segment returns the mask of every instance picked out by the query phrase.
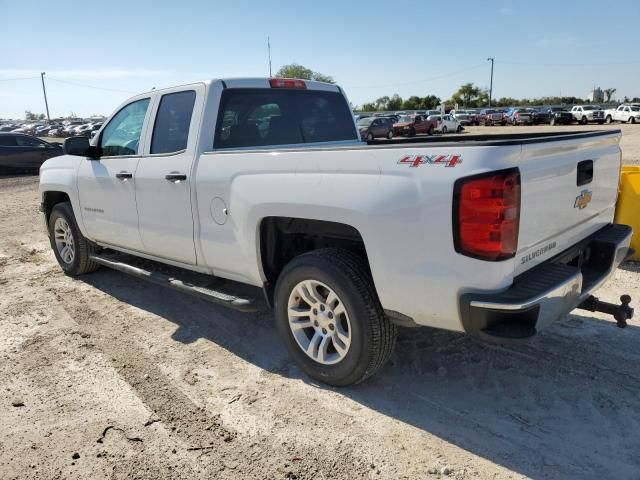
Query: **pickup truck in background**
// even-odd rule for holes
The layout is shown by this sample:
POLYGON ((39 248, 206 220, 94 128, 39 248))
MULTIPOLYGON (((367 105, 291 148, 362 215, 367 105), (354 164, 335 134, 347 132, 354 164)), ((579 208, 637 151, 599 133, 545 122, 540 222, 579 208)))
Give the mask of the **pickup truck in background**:
POLYGON ((606 123, 618 122, 635 123, 640 123, 640 106, 630 105, 623 104, 619 106, 615 109, 609 109, 604 111, 605 119, 606 123))
POLYGON ((405 115, 400 117, 398 121, 393 126, 393 135, 413 137, 418 133, 432 135, 437 127, 435 120, 430 120, 426 117, 422 115, 405 115))
POLYGON ((105 123, 91 143, 83 136, 65 140, 65 155, 47 160, 40 170, 41 211, 53 251, 62 271, 71 276, 86 274, 105 266, 243 311, 256 310, 256 298, 262 295, 274 310, 276 327, 293 360, 312 378, 338 387, 362 381, 384 365, 393 350, 397 326, 427 326, 463 332, 491 341, 526 340, 576 307, 610 312, 622 327, 633 312, 625 296, 620 305, 604 304, 591 295, 629 254, 631 228, 612 224, 620 169, 619 131, 562 132, 378 141, 372 145, 361 141, 345 95, 337 85, 291 79, 252 78, 213 80, 143 93, 125 101, 105 123))
POLYGON ((575 120, 579 123, 585 125, 589 123, 594 123, 603 124, 605 121, 605 115, 604 110, 597 106, 591 105, 579 105, 572 107, 571 112, 575 120))
POLYGON ((505 126, 507 122, 506 118, 503 111, 492 109, 482 109, 478 116, 478 123, 485 126, 500 125, 505 126))

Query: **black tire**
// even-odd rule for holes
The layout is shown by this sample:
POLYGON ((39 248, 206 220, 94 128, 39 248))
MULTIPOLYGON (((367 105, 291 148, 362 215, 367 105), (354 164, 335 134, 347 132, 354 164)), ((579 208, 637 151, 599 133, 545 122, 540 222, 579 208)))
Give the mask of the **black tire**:
POLYGON ((415 128, 411 127, 408 132, 408 136, 410 137, 414 137, 416 134, 415 128))
POLYGON ((64 273, 70 276, 76 276, 95 271, 99 268, 99 264, 91 260, 90 257, 95 251, 95 246, 84 237, 78 228, 70 202, 56 204, 53 208, 48 221, 50 243, 58 262, 64 273), (55 223, 58 218, 64 219, 69 226, 73 237, 73 243, 75 248, 75 252, 73 260, 69 264, 62 259, 55 242, 55 223))
POLYGON ((366 136, 367 140, 368 141, 372 141, 374 140, 374 136, 373 133, 368 133, 367 138, 366 136))
POLYGON ((442 129, 442 133, 443 135, 447 133, 448 131, 447 127, 445 126, 443 126, 442 129))
POLYGON ((556 122, 555 118, 552 118, 550 121, 550 125, 553 126, 555 126, 556 122))
POLYGON ((393 138, 393 132, 394 131, 390 130, 389 131, 387 134, 386 138, 390 140, 393 138))
POLYGON ((605 123, 610 124, 612 123, 612 119, 611 115, 608 115, 605 120, 605 123))
POLYGON ((628 123, 633 124, 637 123, 635 121, 635 117, 631 117, 628 119, 628 123))
POLYGON ((393 350, 396 337, 396 326, 386 317, 378 299, 368 268, 360 257, 348 251, 339 249, 321 249, 300 255, 287 264, 278 278, 275 289, 275 319, 280 336, 284 341, 290 354, 303 371, 312 378, 332 386, 346 386, 360 382, 372 375, 387 362, 393 350), (290 295, 297 285, 304 280, 314 280, 323 283, 335 291, 346 309, 351 326, 351 344, 344 358, 337 363, 328 365, 317 362, 308 356, 297 343, 289 326, 288 311, 288 303, 290 295))
POLYGON ((583 125, 587 125, 588 123, 588 119, 586 115, 581 118, 580 123, 583 125))
POLYGON ((463 128, 463 127, 459 125, 456 130, 456 133, 460 134, 462 132, 463 128))
POLYGON ((427 133, 430 137, 431 136, 434 134, 434 129, 433 125, 431 125, 428 130, 427 133))

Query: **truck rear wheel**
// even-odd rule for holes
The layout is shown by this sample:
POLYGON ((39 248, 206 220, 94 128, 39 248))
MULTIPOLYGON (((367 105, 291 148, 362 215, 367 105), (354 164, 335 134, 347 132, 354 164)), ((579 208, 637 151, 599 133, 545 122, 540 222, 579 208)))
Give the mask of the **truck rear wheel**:
POLYGON ((305 373, 316 380, 335 386, 345 386, 360 382, 375 373, 390 358, 396 338, 396 328, 385 315, 377 297, 369 271, 362 259, 349 251, 337 249, 321 249, 297 256, 284 268, 277 281, 275 292, 275 317, 278 330, 292 357, 305 373))
POLYGON ((91 272, 97 270, 100 265, 89 259, 96 249, 82 234, 77 225, 71 204, 65 201, 54 206, 50 215, 48 222, 50 242, 56 258, 64 273, 70 276, 75 276, 91 272))
POLYGON ((586 115, 581 118, 581 124, 583 125, 587 125, 588 123, 588 119, 586 115))

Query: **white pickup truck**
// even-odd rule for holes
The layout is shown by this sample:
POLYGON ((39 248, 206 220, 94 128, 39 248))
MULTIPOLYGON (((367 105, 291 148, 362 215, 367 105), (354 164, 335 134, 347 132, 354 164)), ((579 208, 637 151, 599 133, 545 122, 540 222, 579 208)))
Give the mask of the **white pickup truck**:
POLYGON ((608 109, 604 111, 605 119, 605 123, 619 122, 636 123, 640 123, 640 105, 628 105, 624 104, 619 106, 615 109, 608 109))
POLYGON ((621 327, 633 313, 627 297, 618 305, 601 302, 591 295, 629 254, 631 228, 612 224, 621 162, 619 131, 496 135, 361 142, 344 92, 336 85, 289 79, 230 79, 214 80, 144 93, 125 101, 105 123, 91 144, 79 137, 65 140, 65 155, 46 161, 40 171, 41 210, 55 256, 64 272, 73 276, 91 272, 103 265, 245 311, 255 309, 256 291, 275 309, 275 323, 293 359, 313 378, 337 386, 353 384, 373 374, 391 356, 397 326, 431 326, 497 340, 525 339, 577 307, 612 312, 621 327))
POLYGON ((591 105, 577 105, 572 107, 571 112, 575 120, 579 123, 585 125, 589 123, 596 123, 603 124, 605 121, 605 112, 599 106, 591 105))

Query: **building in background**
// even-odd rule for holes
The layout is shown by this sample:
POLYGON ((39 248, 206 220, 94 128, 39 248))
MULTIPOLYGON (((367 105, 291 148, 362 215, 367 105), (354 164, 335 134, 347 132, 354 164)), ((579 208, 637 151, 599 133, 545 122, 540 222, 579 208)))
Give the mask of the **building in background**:
POLYGON ((599 87, 594 87, 592 91, 588 94, 587 98, 589 102, 598 103, 604 102, 604 91, 599 87))

